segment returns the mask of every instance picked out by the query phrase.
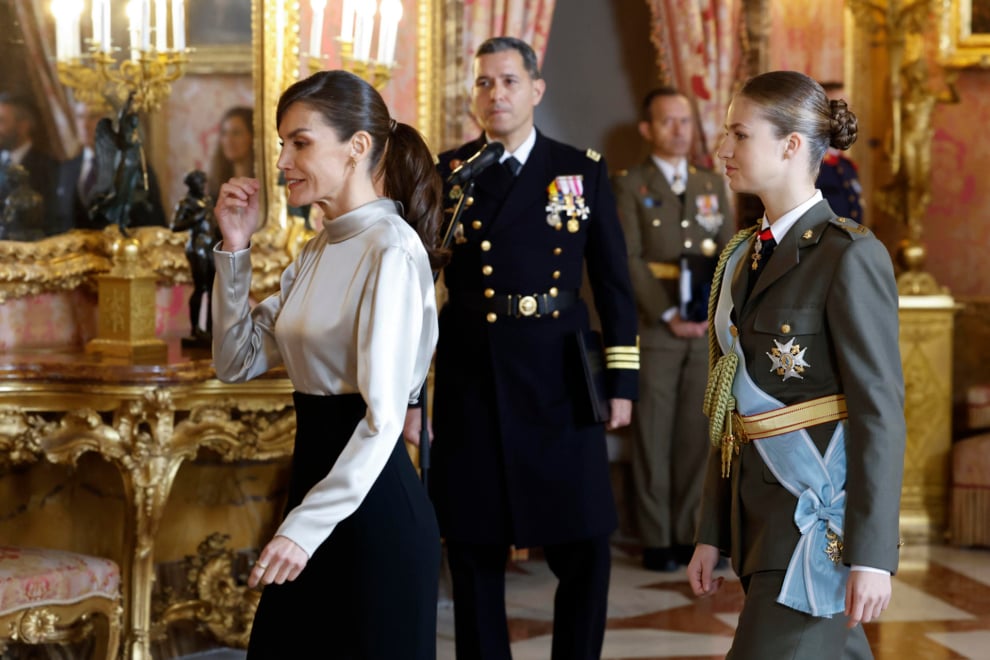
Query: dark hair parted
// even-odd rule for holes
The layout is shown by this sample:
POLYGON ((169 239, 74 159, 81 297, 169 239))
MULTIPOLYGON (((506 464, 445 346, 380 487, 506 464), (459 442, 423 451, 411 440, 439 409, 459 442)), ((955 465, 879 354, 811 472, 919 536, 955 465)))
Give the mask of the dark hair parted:
POLYGON ((380 94, 369 84, 358 76, 343 70, 319 71, 290 86, 282 95, 277 106, 276 121, 279 126, 289 106, 301 102, 319 114, 340 140, 347 140, 360 131, 366 131, 371 137, 370 161, 372 176, 383 175, 385 195, 401 204, 406 222, 413 227, 422 241, 434 269, 441 267, 450 255, 439 247, 440 224, 442 216, 442 181, 436 170, 432 153, 419 132, 411 126, 393 120, 380 94))
POLYGON ((668 86, 663 86, 650 90, 645 96, 640 107, 641 115, 641 120, 648 122, 652 120, 651 107, 654 100, 658 98, 685 97, 678 89, 668 86))
POLYGON ((534 81, 541 78, 537 57, 535 52, 529 44, 517 38, 505 36, 501 36, 488 39, 478 47, 475 57, 511 50, 517 51, 522 58, 524 67, 534 81))
POLYGON ((829 145, 841 150, 848 149, 856 140, 858 128, 857 119, 844 100, 828 100, 823 87, 810 77, 796 71, 774 71, 755 76, 746 81, 739 94, 760 106, 764 118, 774 126, 776 138, 781 138, 793 132, 803 135, 809 141, 810 171, 816 176, 829 145))

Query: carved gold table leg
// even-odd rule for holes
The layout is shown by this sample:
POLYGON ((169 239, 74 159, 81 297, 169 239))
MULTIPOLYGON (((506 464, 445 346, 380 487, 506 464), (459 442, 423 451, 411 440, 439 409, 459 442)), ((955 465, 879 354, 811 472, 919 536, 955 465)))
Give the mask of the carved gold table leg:
POLYGON ((945 534, 951 440, 952 352, 953 318, 956 307, 951 295, 900 296, 900 349, 905 381, 907 438, 900 518, 901 534, 908 548, 932 542, 941 542, 945 534))

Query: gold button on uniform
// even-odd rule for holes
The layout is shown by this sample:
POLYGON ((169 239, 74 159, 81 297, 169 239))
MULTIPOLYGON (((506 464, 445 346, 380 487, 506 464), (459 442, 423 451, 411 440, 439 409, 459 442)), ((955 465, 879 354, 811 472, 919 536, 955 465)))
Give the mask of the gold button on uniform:
POLYGON ((684 247, 687 248, 691 248, 693 244, 692 240, 688 239, 684 241, 684 247))
POLYGON ((487 298, 491 298, 495 295, 494 289, 489 288, 484 290, 484 296, 487 298))
POLYGON ((491 312, 487 314, 486 319, 489 323, 493 323, 497 320, 497 315, 493 312, 491 312))
POLYGON ((555 249, 554 247, 553 253, 555 256, 559 256, 562 252, 562 248, 560 247, 556 247, 555 249))
POLYGON ((652 226, 657 227, 661 226, 661 220, 658 218, 654 218, 652 221, 652 226))
POLYGON ((784 334, 790 334, 792 328, 791 327, 788 323, 784 323, 781 327, 781 332, 784 334))
POLYGON ((559 279, 561 274, 560 271, 554 271, 552 274, 553 279, 559 279))
POLYGON ((486 240, 485 240, 480 243, 480 247, 482 251, 488 251, 491 249, 491 245, 490 241, 486 240))
POLYGON ((553 319, 554 318, 559 318, 560 313, 559 310, 554 310, 551 315, 553 319))
POLYGON ((465 201, 465 205, 468 206, 469 206, 473 205, 474 201, 474 198, 472 197, 468 197, 465 201))
POLYGON ((491 275, 493 271, 493 267, 490 265, 484 265, 482 269, 482 271, 483 275, 487 276, 491 275))
POLYGON ((480 220, 476 220, 471 223, 472 228, 476 230, 480 229, 482 227, 482 223, 480 220))
POLYGON ((690 225, 690 221, 687 219, 683 219, 680 224, 682 228, 688 228, 690 225))
POLYGON ((552 297, 557 297, 558 293, 558 289, 556 287, 552 287, 549 291, 549 295, 552 297))

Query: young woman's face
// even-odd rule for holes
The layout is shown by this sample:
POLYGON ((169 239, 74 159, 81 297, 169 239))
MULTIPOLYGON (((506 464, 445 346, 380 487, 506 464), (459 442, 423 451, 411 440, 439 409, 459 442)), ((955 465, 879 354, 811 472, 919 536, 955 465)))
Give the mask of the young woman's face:
POLYGON ((773 125, 763 117, 759 106, 745 97, 738 96, 732 101, 727 114, 723 136, 716 153, 725 165, 725 172, 733 192, 759 194, 780 182, 784 174, 784 154, 787 138, 775 138, 773 125))
POLYGON ((221 123, 219 140, 223 155, 228 161, 236 162, 251 158, 253 138, 251 132, 251 127, 247 126, 242 118, 238 116, 230 116, 221 123))
POLYGON ((340 196, 348 177, 353 173, 354 168, 349 162, 352 152, 349 141, 341 141, 333 130, 324 121, 321 114, 302 103, 295 103, 287 109, 279 126, 279 136, 283 146, 276 166, 284 173, 288 195, 288 201, 291 206, 303 206, 322 200, 332 201, 340 196))

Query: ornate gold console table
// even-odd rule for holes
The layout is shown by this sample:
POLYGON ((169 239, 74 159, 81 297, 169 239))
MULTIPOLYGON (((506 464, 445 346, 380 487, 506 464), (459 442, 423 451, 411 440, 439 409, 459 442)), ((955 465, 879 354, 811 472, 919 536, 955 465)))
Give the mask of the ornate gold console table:
POLYGON ((124 658, 150 660, 152 594, 155 538, 178 467, 203 449, 209 449, 224 461, 263 460, 290 455, 295 427, 290 385, 284 375, 273 374, 245 384, 231 385, 216 381, 208 354, 184 354, 174 342, 164 363, 136 364, 102 358, 82 352, 32 351, 0 354, 0 463, 26 463, 41 460, 74 466, 81 455, 92 451, 112 463, 121 475, 126 502, 122 563, 124 598, 124 658))

